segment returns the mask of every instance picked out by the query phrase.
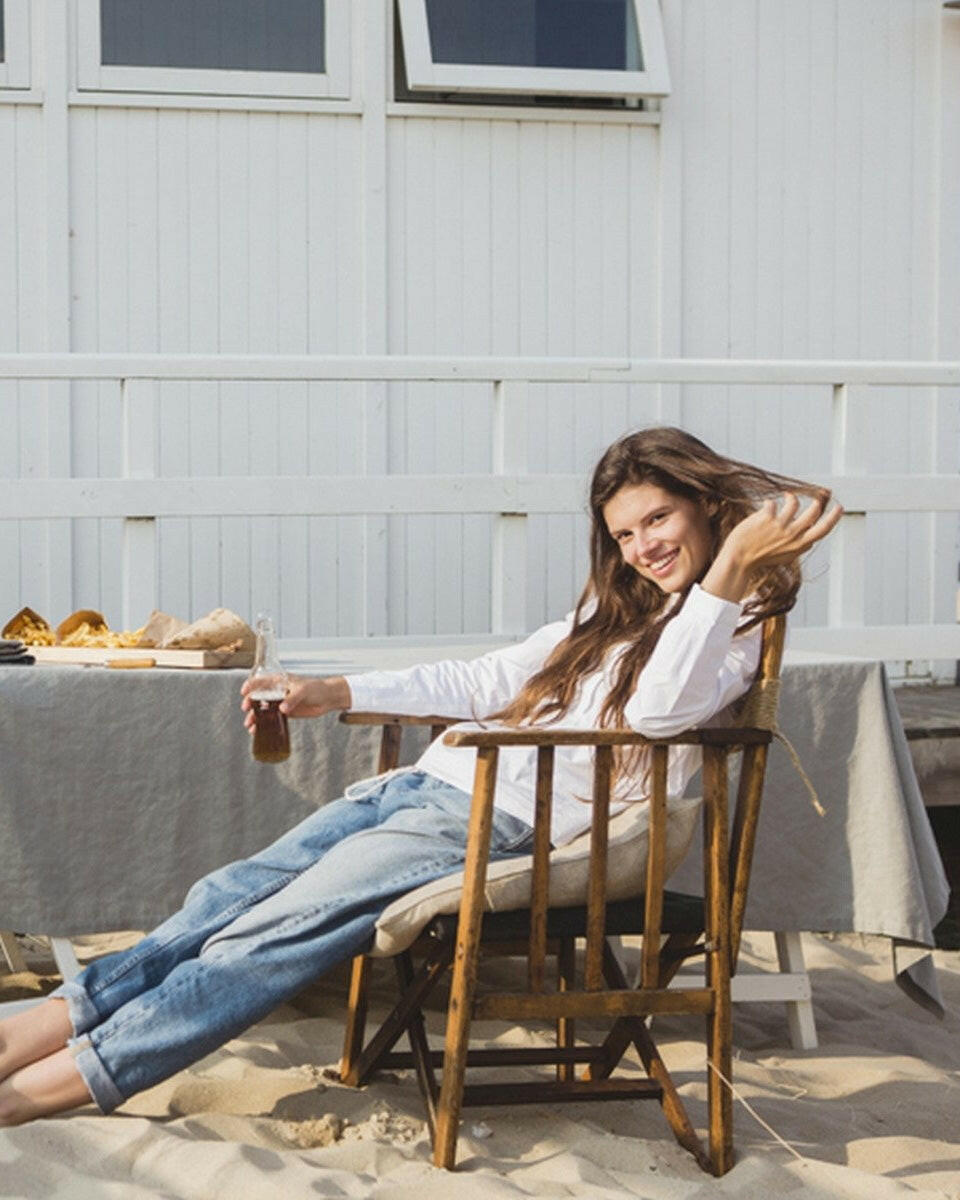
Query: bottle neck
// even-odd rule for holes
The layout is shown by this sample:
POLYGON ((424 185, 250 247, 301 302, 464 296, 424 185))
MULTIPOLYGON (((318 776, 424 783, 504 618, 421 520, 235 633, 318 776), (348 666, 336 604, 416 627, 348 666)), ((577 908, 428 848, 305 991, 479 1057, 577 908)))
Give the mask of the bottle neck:
POLYGON ((257 635, 254 665, 251 672, 251 676, 284 674, 280 664, 277 650, 275 629, 271 618, 265 614, 261 614, 257 622, 256 631, 257 635))

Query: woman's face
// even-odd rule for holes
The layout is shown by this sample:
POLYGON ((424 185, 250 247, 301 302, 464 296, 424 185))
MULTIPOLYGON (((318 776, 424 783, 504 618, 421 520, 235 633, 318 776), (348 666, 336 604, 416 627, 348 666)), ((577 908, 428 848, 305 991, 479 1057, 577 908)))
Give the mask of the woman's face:
POLYGON ((667 594, 681 592, 701 577, 710 560, 712 540, 707 515, 696 502, 674 494, 652 483, 623 486, 603 508, 603 515, 610 535, 619 546, 624 561, 667 594))

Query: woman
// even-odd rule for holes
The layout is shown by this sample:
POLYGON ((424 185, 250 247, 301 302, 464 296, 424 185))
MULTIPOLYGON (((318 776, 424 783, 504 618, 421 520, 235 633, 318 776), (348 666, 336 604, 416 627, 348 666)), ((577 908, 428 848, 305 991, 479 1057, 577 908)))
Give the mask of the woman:
MULTIPOLYGON (((591 495, 591 574, 575 611, 520 643, 466 662, 443 662, 400 671, 292 681, 282 707, 291 718, 312 717, 349 707, 480 718, 628 727, 651 736, 666 736, 708 720, 745 693, 758 664, 760 621, 792 607, 800 582, 798 557, 832 529, 843 510, 826 508, 827 491, 725 458, 681 430, 662 428, 631 434, 609 447, 594 472, 591 495)), ((337 962, 356 954, 369 942, 378 916, 394 897, 463 866, 474 754, 436 743, 411 768, 356 785, 341 799, 323 807, 260 854, 217 870, 193 885, 181 910, 129 950, 97 960, 38 1007, 0 1022, 0 1125, 10 1125, 94 1101, 104 1113, 220 1046, 337 962)), ((501 753, 491 852, 493 860, 528 852, 532 838, 534 751, 518 747, 501 753)), ((581 746, 557 750, 551 837, 557 846, 588 826, 590 752, 581 746)), ((641 798, 644 778, 642 756, 619 764, 617 799, 641 798)), ((670 759, 670 791, 677 795, 695 768, 695 749, 675 746, 670 759)), ((248 729, 253 725, 246 684, 242 701, 248 729)))

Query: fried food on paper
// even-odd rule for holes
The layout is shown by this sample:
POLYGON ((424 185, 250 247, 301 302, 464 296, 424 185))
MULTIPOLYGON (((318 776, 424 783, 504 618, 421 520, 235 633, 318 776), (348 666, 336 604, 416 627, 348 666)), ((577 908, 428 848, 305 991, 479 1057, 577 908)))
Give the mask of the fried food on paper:
POLYGON ((72 647, 117 649, 124 648, 138 647, 143 628, 133 631, 112 631, 102 626, 94 627, 84 621, 69 634, 60 640, 59 645, 72 647))
POLYGON ((252 651, 255 644, 255 633, 238 615, 220 607, 191 624, 155 610, 143 626, 135 630, 114 631, 110 629, 104 616, 96 610, 78 610, 63 620, 54 630, 45 619, 31 609, 24 607, 8 622, 0 636, 15 639, 30 646, 59 646, 75 648, 116 649, 142 648, 207 649, 226 658, 239 651, 252 651))
POLYGON ((0 636, 18 640, 27 645, 54 645, 56 641, 56 634, 46 620, 29 607, 24 607, 5 625, 0 636))
POLYGON ((60 622, 55 631, 59 644, 83 644, 78 642, 71 642, 67 639, 77 631, 82 631, 86 634, 108 630, 108 624, 104 616, 96 610, 76 610, 60 622))

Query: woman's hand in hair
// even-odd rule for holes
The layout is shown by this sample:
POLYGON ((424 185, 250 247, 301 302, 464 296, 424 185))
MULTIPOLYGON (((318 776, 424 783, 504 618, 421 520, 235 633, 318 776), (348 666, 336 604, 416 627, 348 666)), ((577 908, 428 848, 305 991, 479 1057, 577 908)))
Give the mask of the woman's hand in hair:
POLYGON ((797 494, 787 492, 779 503, 774 499, 766 500, 760 508, 739 522, 729 533, 701 584, 705 591, 739 603, 755 588, 758 575, 765 569, 791 563, 831 532, 843 514, 842 506, 826 507, 830 496, 826 492, 803 507, 797 494))
MULTIPOLYGON (((305 718, 318 717, 330 712, 349 709, 353 703, 347 679, 341 676, 321 677, 317 678, 290 676, 285 678, 285 696, 279 708, 290 718, 305 718)), ((254 723, 250 692, 265 685, 263 680, 246 680, 241 688, 242 699, 241 707, 245 715, 245 727, 252 732, 254 723)))

